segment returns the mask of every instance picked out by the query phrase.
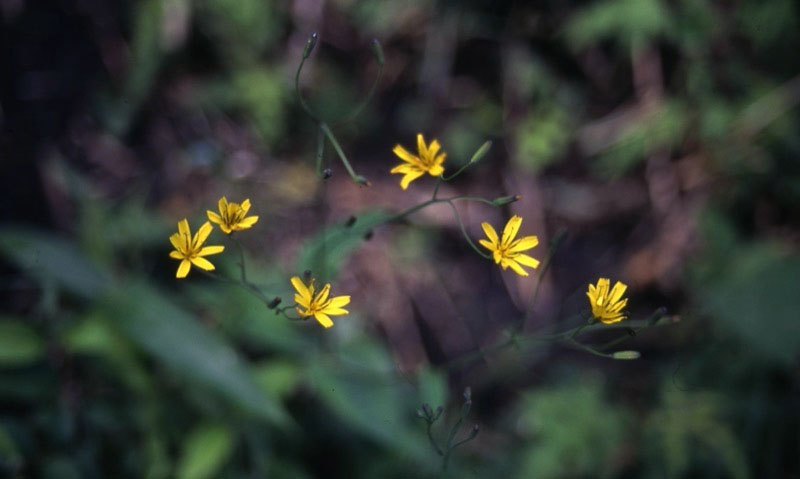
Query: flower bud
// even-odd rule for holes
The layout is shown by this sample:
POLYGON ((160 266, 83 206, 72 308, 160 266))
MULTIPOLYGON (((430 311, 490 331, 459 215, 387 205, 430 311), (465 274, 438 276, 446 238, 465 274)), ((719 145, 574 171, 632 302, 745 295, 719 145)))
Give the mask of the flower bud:
POLYGON ((612 354, 613 359, 624 360, 634 360, 640 358, 641 356, 640 352, 631 350, 627 350, 623 351, 617 351, 612 354))
POLYGON ((317 42, 318 36, 316 32, 309 37, 305 46, 303 53, 303 59, 307 59, 310 55, 314 48, 317 42))
POLYGON ((497 198, 492 201, 493 206, 501 206, 515 202, 523 198, 521 195, 515 195, 513 196, 506 196, 497 198))
POLYGON ((351 215, 348 219, 345 224, 345 227, 351 227, 356 223, 357 219, 356 217, 351 215))
POLYGON ((465 399, 465 400, 469 401, 471 400, 471 396, 472 390, 471 392, 471 387, 467 386, 464 391, 463 396, 465 399))
POLYGON ((325 180, 326 180, 332 177, 332 170, 329 168, 325 168, 322 172, 322 179, 325 180))
POLYGON ((276 297, 270 301, 267 305, 268 309, 275 309, 282 301, 281 297, 276 297))
POLYGON ((372 49, 378 65, 383 66, 385 62, 383 51, 380 42, 376 39, 372 39, 372 49))
POLYGON ((429 404, 427 403, 423 403, 422 408, 426 416, 426 417, 430 418, 433 416, 433 412, 429 404))
POLYGON ((303 282, 307 285, 311 282, 312 278, 312 272, 309 268, 309 270, 305 270, 303 274, 303 282))
POLYGON ((442 406, 438 406, 435 412, 433 419, 434 421, 438 419, 441 415, 443 411, 443 407, 442 406))
POLYGON ((492 141, 487 141, 478 148, 469 161, 469 164, 475 163, 483 158, 488 152, 492 145, 492 141))
POLYGON ((370 230, 366 232, 363 237, 364 240, 367 241, 371 240, 373 238, 374 234, 373 230, 370 230))
POLYGON ((470 432, 469 439, 473 439, 477 436, 480 431, 480 428, 478 424, 474 425, 470 432))

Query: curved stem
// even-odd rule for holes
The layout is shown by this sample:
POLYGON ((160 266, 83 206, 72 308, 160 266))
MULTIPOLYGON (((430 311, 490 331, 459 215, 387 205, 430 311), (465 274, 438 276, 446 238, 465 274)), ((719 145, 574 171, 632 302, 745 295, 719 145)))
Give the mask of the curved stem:
POLYGON ((322 122, 319 122, 319 127, 320 129, 331 143, 335 151, 339 157, 348 173, 353 180, 360 185, 369 186, 369 181, 365 178, 357 174, 352 167, 344 152, 335 136, 326 123, 322 122))
POLYGON ((446 201, 451 207, 455 217, 458 223, 463 236, 472 249, 481 256, 487 259, 491 259, 490 255, 481 251, 473 242, 467 233, 463 222, 457 209, 452 201, 446 201))
POLYGON ((315 122, 320 123, 321 121, 308 105, 300 90, 300 86, 299 82, 302 69, 306 60, 305 55, 301 60, 295 75, 295 92, 299 102, 304 111, 312 118, 315 122))
POLYGON ((378 64, 378 71, 367 95, 364 99, 350 114, 343 118, 331 123, 334 125, 339 125, 353 120, 358 117, 366 106, 371 100, 382 78, 384 69, 384 65, 381 63, 378 64))

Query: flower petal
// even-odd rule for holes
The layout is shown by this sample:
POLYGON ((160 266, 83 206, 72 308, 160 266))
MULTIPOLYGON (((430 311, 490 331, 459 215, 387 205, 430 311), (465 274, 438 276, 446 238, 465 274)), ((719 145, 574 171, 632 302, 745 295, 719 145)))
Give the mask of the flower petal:
POLYGON ((390 170, 391 175, 392 174, 405 174, 409 172, 413 169, 417 169, 417 168, 409 164, 405 163, 396 166, 390 170))
POLYGON ((259 217, 257 216, 251 216, 241 220, 237 225, 238 230, 239 229, 244 229, 249 228, 258 221, 259 217))
POLYGON ((419 132, 417 135, 417 143, 419 156, 424 160, 427 155, 428 149, 427 149, 423 135, 419 132))
POLYGON ((493 227, 487 222, 482 222, 481 225, 484 232, 489 239, 494 245, 498 245, 498 237, 497 233, 493 227))
POLYGON ((521 264, 536 269, 540 263, 539 260, 525 254, 518 254, 513 257, 513 260, 521 264))
POLYGON ((246 199, 241 203, 241 207, 243 215, 245 215, 249 210, 251 206, 251 203, 249 198, 247 199, 246 199))
POLYGON ((312 294, 308 288, 298 276, 295 276, 290 279, 291 284, 293 285, 295 289, 304 299, 306 304, 310 304, 312 294))
POLYGON ((210 234, 213 229, 213 227, 210 222, 206 221, 200 228, 197 232, 194 238, 193 243, 193 248, 197 249, 203 244, 210 234))
POLYGON ((216 254, 220 253, 224 251, 224 246, 218 245, 220 246, 208 246, 201 248, 197 255, 202 256, 204 256, 216 254))
POLYGON ((411 182, 418 178, 425 173, 421 171, 409 171, 401 180, 400 185, 403 190, 406 190, 411 182))
POLYGON ((513 242, 508 250, 510 253, 521 252, 535 247, 538 245, 539 241, 537 236, 528 236, 513 242))
POLYGON ((325 314, 320 312, 316 312, 315 314, 314 312, 314 318, 325 328, 329 328, 333 326, 333 321, 325 314))
POLYGON ((190 270, 191 266, 191 262, 187 259, 184 259, 180 264, 177 271, 176 276, 176 278, 185 278, 188 274, 190 270))
POLYGON ((627 287, 623 282, 617 281, 613 287, 610 293, 609 298, 609 303, 612 304, 618 302, 626 291, 627 287))
POLYGON ((218 201, 218 208, 220 215, 224 216, 226 214, 228 207, 228 203, 226 197, 222 196, 218 201))
POLYGON ((222 218, 217 214, 209 210, 207 210, 207 216, 210 221, 217 224, 222 224, 223 222, 222 218))
POLYGON ((522 222, 522 218, 520 216, 514 215, 507 223, 503 231, 501 244, 505 246, 509 244, 516 236, 522 222))
POLYGON ((183 244, 182 237, 180 233, 175 233, 170 236, 169 239, 174 248, 179 251, 183 251, 186 249, 186 245, 183 244))
POLYGON ((331 298, 329 305, 330 308, 341 308, 346 305, 350 303, 350 297, 348 294, 343 296, 339 296, 331 298))
POLYGON ((200 268, 207 271, 213 271, 215 268, 213 264, 204 258, 199 256, 191 259, 191 263, 200 268))
POLYGON ((434 139, 427 148, 427 156, 429 160, 434 160, 437 154, 441 147, 438 141, 434 139))
POLYGON ((178 259, 180 260, 184 259, 184 255, 178 251, 172 250, 169 254, 170 257, 174 259, 178 259))
POLYGON ((444 168, 440 165, 433 165, 427 170, 430 175, 434 176, 438 176, 442 174, 444 172, 444 168))
POLYGON ((526 277, 528 276, 528 273, 514 260, 510 259, 508 260, 507 261, 507 265, 516 273, 521 276, 526 277))
POLYGON ((294 294, 294 299, 295 303, 306 308, 306 310, 310 309, 310 302, 308 297, 305 297, 299 293, 294 294))
POLYGON ((326 283, 314 299, 314 303, 318 305, 323 305, 327 301, 329 294, 331 288, 329 283, 326 283))
POLYGON ((418 165, 421 163, 420 159, 416 156, 407 151, 404 147, 398 144, 393 149, 393 153, 397 156, 402 160, 407 162, 411 164, 418 165))
POLYGON ((321 312, 330 316, 335 316, 346 315, 350 313, 346 310, 341 308, 337 308, 325 307, 321 312))
POLYGON ((484 239, 480 239, 478 244, 480 244, 487 249, 492 252, 496 251, 496 248, 495 244, 489 241, 484 239))
POLYGON ((191 236, 189 225, 187 219, 182 219, 178 224, 178 231, 180 235, 186 235, 191 236))

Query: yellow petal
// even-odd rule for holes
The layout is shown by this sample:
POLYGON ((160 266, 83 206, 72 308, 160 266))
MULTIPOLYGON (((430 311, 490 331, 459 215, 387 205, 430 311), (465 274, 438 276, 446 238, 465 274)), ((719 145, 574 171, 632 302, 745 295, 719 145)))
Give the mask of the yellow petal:
POLYGON ((310 303, 312 295, 308 288, 298 276, 294 276, 289 280, 299 294, 303 297, 307 306, 310 303))
POLYGON ((346 315, 350 313, 346 310, 341 308, 335 308, 325 307, 321 312, 330 316, 335 316, 346 315))
POLYGON ((197 254, 200 256, 204 256, 216 254, 220 253, 224 251, 224 246, 208 246, 201 248, 199 252, 197 254))
POLYGON ((191 266, 191 262, 187 259, 184 259, 180 264, 176 274, 177 279, 178 278, 185 278, 190 270, 191 266))
POLYGON ((210 222, 206 221, 200 228, 197 232, 194 238, 193 243, 193 248, 199 248, 203 244, 210 234, 213 229, 213 227, 210 222))
POLYGON ((199 256, 191 259, 191 263, 200 268, 207 271, 213 271, 215 268, 213 264, 204 258, 199 256))
POLYGON ((327 282, 314 299, 314 301, 317 305, 321 305, 326 302, 328 298, 330 290, 330 284, 327 282))
POLYGON ((482 222, 481 225, 484 232, 489 239, 493 244, 497 245, 498 241, 498 236, 494 228, 490 224, 486 222, 482 222))
POLYGON ((420 171, 409 171, 401 180, 400 185, 403 190, 407 189, 410 183, 424 174, 424 172, 420 171))
POLYGON ((392 174, 405 174, 409 172, 413 168, 415 168, 411 165, 407 164, 401 164, 397 166, 396 166, 390 170, 391 175, 392 174))
POLYGON ((628 300, 627 298, 623 300, 616 303, 613 303, 609 310, 611 312, 617 313, 624 309, 627 304, 628 300))
POLYGON ((300 305, 307 309, 307 310, 310 309, 310 302, 308 298, 304 296, 297 292, 294 296, 294 300, 296 304, 300 305))
POLYGON ((433 140, 430 144, 427 149, 427 155, 429 159, 434 159, 436 155, 441 147, 438 141, 437 140, 433 140))
POLYGON ((534 258, 525 254, 518 254, 513 257, 513 260, 523 265, 533 268, 537 268, 540 262, 534 258))
POLYGON ((218 208, 220 215, 225 215, 227 211, 228 207, 228 203, 226 198, 223 195, 218 201, 218 208))
POLYGON ((479 242, 482 246, 489 250, 493 252, 496 250, 496 245, 491 242, 487 240, 483 239, 480 239, 479 242))
POLYGON ((174 259, 184 259, 184 255, 178 251, 171 251, 169 254, 170 257, 174 259))
POLYGON ((496 263, 501 264, 505 270, 507 267, 507 265, 504 265, 504 257, 499 250, 495 249, 493 252, 493 258, 496 263))
POLYGON ((527 236, 516 241, 512 243, 512 244, 508 250, 511 253, 519 252, 528 250, 537 246, 539 242, 538 241, 538 237, 534 236, 527 236))
POLYGON ((346 305, 350 303, 350 296, 336 296, 338 297, 331 298, 329 306, 331 308, 341 308, 346 305))
POLYGON ((427 148, 424 139, 423 135, 419 132, 417 135, 417 143, 419 155, 421 158, 425 158, 427 155, 427 148))
POLYGON ((243 215, 245 215, 249 210, 251 206, 251 203, 249 199, 246 199, 241 203, 241 207, 243 215))
POLYGON ((169 239, 174 248, 179 251, 183 251, 186 249, 186 245, 183 244, 182 237, 179 233, 175 233, 169 237, 169 239))
POLYGON ((510 268, 516 273, 521 276, 526 277, 528 276, 528 274, 516 261, 512 260, 508 260, 507 263, 510 268))
POLYGON ((522 218, 516 215, 514 215, 507 223, 503 231, 501 245, 507 245, 515 238, 520 227, 521 226, 522 218))
POLYGON ((295 308, 296 312, 302 317, 308 317, 312 315, 308 309, 307 309, 304 311, 299 308, 295 308))
POLYGON ((222 218, 217 214, 209 210, 207 210, 207 216, 210 221, 217 224, 222 224, 223 222, 222 218))
POLYGON ((180 235, 185 235, 189 236, 191 235, 189 227, 188 220, 186 219, 182 219, 178 224, 178 231, 180 235))
POLYGON ((613 287, 610 293, 609 300, 610 303, 615 303, 621 299, 627 288, 625 284, 619 281, 617 281, 613 287))
POLYGON ((245 218, 240 221, 237 226, 241 229, 249 228, 258 221, 259 217, 257 216, 251 216, 246 218, 245 218))
POLYGON ((314 318, 325 328, 329 328, 333 326, 333 321, 325 314, 320 312, 316 312, 315 314, 314 312, 314 318))
POLYGON ((444 171, 444 168, 440 165, 434 165, 428 169, 428 173, 433 176, 437 176, 441 175, 444 171))
POLYGON ((420 163, 420 159, 416 156, 407 151, 404 147, 398 144, 394 148, 392 152, 402 160, 407 162, 411 164, 417 165, 420 163))

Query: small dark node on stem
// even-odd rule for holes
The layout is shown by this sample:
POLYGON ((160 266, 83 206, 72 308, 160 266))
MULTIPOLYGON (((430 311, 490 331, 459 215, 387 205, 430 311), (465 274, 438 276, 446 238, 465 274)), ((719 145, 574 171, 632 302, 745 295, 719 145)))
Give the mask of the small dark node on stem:
POLYGON ((312 272, 310 269, 304 271, 303 276, 304 283, 308 284, 311 281, 312 277, 312 272))
POLYGON ((329 168, 325 168, 322 173, 322 179, 325 180, 326 180, 332 177, 332 170, 329 168))
POLYGON ((357 219, 355 216, 351 215, 348 219, 345 224, 345 227, 351 227, 356 223, 357 219))
POLYGON ((267 305, 268 309, 275 309, 282 301, 281 297, 276 297, 270 301, 267 305))
POLYGON ((364 240, 367 241, 371 240, 373 238, 374 234, 373 230, 368 230, 364 235, 364 240))

